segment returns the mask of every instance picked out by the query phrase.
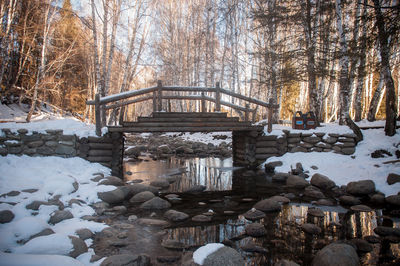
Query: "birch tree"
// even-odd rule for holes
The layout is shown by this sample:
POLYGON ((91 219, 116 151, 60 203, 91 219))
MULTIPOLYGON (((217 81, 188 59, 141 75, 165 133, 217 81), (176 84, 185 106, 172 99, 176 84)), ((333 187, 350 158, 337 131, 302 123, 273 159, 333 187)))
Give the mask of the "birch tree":
MULTIPOLYGON (((384 81, 386 88, 386 112, 385 135, 392 136, 396 134, 397 107, 394 83, 391 73, 390 60, 390 52, 389 41, 390 35, 388 31, 388 27, 385 23, 385 19, 381 9, 381 0, 374 0, 374 9, 376 17, 376 26, 378 29, 378 37, 379 49, 381 60, 381 69, 383 76, 384 81)), ((398 31, 398 28, 392 28, 392 33, 398 31)), ((397 19, 400 19, 399 12, 397 9, 397 19)))

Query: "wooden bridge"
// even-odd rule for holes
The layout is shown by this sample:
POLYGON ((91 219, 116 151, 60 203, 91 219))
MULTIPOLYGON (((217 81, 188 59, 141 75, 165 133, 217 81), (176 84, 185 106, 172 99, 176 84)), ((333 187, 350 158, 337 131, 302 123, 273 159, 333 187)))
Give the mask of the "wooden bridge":
POLYGON ((87 105, 95 105, 96 135, 101 136, 101 127, 105 125, 101 115, 102 111, 118 108, 121 108, 120 120, 118 126, 108 126, 109 132, 205 132, 228 131, 262 131, 262 126, 253 126, 251 122, 255 122, 255 117, 258 106, 265 109, 268 114, 268 131, 272 131, 272 125, 271 120, 274 109, 278 107, 271 99, 268 103, 260 100, 249 97, 221 88, 218 83, 213 87, 195 87, 163 86, 160 80, 157 85, 158 86, 131 91, 124 92, 104 97, 102 97, 97 93, 94 100, 87 101, 87 105), (151 117, 138 117, 137 122, 127 121, 123 121, 124 114, 126 105, 138 103, 152 100, 153 112, 151 117), (170 100, 192 100, 201 102, 201 112, 170 112, 170 100), (239 117, 227 117, 227 113, 221 112, 221 105, 225 106, 244 113, 244 121, 239 121, 239 117), (223 94, 242 100, 246 104, 243 106, 237 105, 223 100, 223 94), (214 112, 207 112, 206 105, 206 101, 214 103, 214 112), (190 95, 179 95, 180 92, 190 92, 190 95), (253 109, 249 108, 251 103, 257 107, 253 109), (163 106, 163 102, 167 101, 169 103, 163 106), (252 118, 250 122, 250 114, 252 114, 252 118))

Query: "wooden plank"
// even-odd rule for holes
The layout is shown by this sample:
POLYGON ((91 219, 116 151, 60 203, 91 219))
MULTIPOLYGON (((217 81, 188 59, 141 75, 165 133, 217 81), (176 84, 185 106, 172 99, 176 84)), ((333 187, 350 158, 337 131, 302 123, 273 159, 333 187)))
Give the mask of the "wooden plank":
POLYGON ((152 117, 157 118, 165 118, 171 117, 178 118, 199 118, 216 117, 223 118, 227 117, 227 113, 221 112, 208 112, 204 113, 198 112, 153 112, 152 117))
POLYGON ((111 149, 109 150, 113 149, 114 145, 111 143, 89 143, 90 150, 91 149, 101 149, 99 150, 111 149))
POLYGON ((105 138, 97 137, 89 136, 88 138, 88 142, 91 143, 111 143, 114 141, 110 138, 105 138))
POLYGON ((217 127, 221 126, 226 127, 237 126, 242 127, 247 126, 247 127, 251 126, 251 122, 228 122, 230 121, 224 122, 226 121, 210 122, 205 121, 203 122, 177 122, 165 123, 139 122, 135 122, 131 123, 123 124, 124 127, 217 127))
POLYGON ((110 162, 112 161, 112 157, 110 156, 91 156, 87 157, 87 160, 91 162, 110 162))
POLYGON ((165 132, 216 132, 239 131, 251 131, 258 130, 262 131, 263 127, 257 127, 253 126, 247 127, 234 126, 230 127, 178 127, 180 128, 174 127, 127 127, 109 126, 109 132, 165 132))
MULTIPOLYGON (((206 122, 204 121, 211 122, 216 122, 221 121, 221 118, 214 117, 202 118, 189 118, 169 117, 162 118, 144 117, 138 117, 138 122, 153 122, 158 123, 163 122, 161 123, 178 122, 206 122)), ((239 122, 239 118, 237 117, 227 117, 222 119, 225 121, 228 122, 239 122)), ((135 122, 125 121, 123 122, 124 126, 126 124, 133 123, 135 122)))
POLYGON ((280 105, 272 104, 268 103, 263 101, 245 96, 238 93, 235 93, 231 91, 224 89, 220 88, 220 91, 225 94, 250 102, 261 106, 274 108, 278 108, 279 106, 280 105))
POLYGON ((117 103, 109 105, 106 105, 104 108, 107 110, 120 107, 131 104, 135 103, 149 100, 153 99, 153 96, 145 96, 137 98, 131 100, 117 103))
MULTIPOLYGON (((137 90, 122 92, 120 93, 107 96, 100 99, 100 104, 104 104, 117 101, 128 98, 138 96, 149 93, 153 92, 157 87, 151 87, 149 88, 145 88, 137 90)), ((95 103, 95 101, 94 100, 90 100, 85 103, 89 105, 94 105, 95 103)))
POLYGON ((275 147, 277 146, 277 142, 275 141, 259 141, 256 143, 256 147, 262 148, 265 147, 275 147))
POLYGON ((90 158, 90 156, 112 156, 113 152, 112 150, 89 150, 88 154, 90 158))

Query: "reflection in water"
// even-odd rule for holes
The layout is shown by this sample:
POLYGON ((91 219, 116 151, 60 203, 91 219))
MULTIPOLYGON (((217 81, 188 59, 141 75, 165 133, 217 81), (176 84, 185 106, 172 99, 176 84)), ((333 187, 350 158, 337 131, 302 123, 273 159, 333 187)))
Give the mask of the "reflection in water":
MULTIPOLYGON (((195 158, 191 159, 169 158, 165 160, 155 161, 150 160, 137 163, 125 163, 125 172, 130 171, 133 175, 126 175, 127 180, 141 179, 148 183, 159 178, 177 177, 177 181, 170 186, 167 192, 182 192, 196 185, 205 185, 210 193, 200 194, 194 197, 186 193, 181 193, 185 202, 172 206, 176 210, 188 213, 192 216, 206 212, 204 208, 199 207, 198 202, 227 197, 219 203, 215 203, 211 206, 215 211, 213 222, 201 225, 189 221, 174 225, 167 230, 166 238, 180 241, 193 248, 199 247, 208 243, 221 242, 226 239, 234 239, 235 248, 245 257, 247 265, 272 265, 280 259, 286 259, 294 261, 301 265, 310 265, 313 257, 320 249, 328 244, 338 240, 364 239, 366 236, 375 235, 373 229, 383 223, 383 214, 381 210, 359 213, 337 206, 331 207, 317 206, 324 212, 324 216, 320 218, 308 215, 309 208, 315 206, 305 203, 293 203, 282 206, 281 212, 269 213, 264 218, 257 222, 263 223, 267 231, 267 235, 260 238, 238 237, 245 232, 245 226, 252 222, 247 220, 242 215, 226 217, 222 211, 233 209, 238 214, 248 211, 253 203, 246 204, 241 201, 245 196, 259 200, 284 192, 282 185, 271 182, 265 176, 259 175, 252 176, 244 175, 242 170, 232 171, 232 159, 223 160, 216 158, 195 158), (303 223, 312 223, 317 225, 323 230, 317 236, 304 233, 301 229, 303 223), (244 252, 240 247, 250 242, 265 249, 263 253, 252 253, 244 252)), ((384 262, 392 262, 393 258, 400 259, 400 245, 384 241, 373 245, 373 251, 359 254, 362 265, 380 265, 384 262)), ((400 222, 397 218, 394 222, 393 227, 400 227, 400 222)))
MULTIPOLYGON (((333 207, 323 208, 325 216, 320 218, 309 216, 307 213, 311 205, 307 204, 289 204, 283 206, 281 212, 277 213, 270 213, 264 218, 257 222, 263 223, 267 231, 267 236, 259 238, 246 238, 235 242, 238 247, 242 246, 251 241, 255 244, 268 250, 267 254, 261 254, 249 253, 242 251, 242 255, 246 257, 247 265, 271 265, 280 259, 285 258, 295 261, 301 265, 309 265, 313 257, 320 248, 325 245, 338 240, 361 238, 374 234, 373 230, 378 224, 379 211, 375 211, 360 213, 350 213, 346 209, 339 207, 333 207), (323 230, 319 235, 312 236, 303 232, 299 226, 304 223, 313 223, 319 226, 323 230), (346 235, 342 234, 342 229, 352 233, 346 235)), ((198 226, 187 226, 168 229, 168 238, 180 241, 191 247, 196 247, 204 245, 208 243, 220 242, 226 239, 232 239, 244 233, 246 224, 252 223, 240 215, 237 219, 229 219, 222 223, 218 224, 198 226)), ((363 265, 376 265, 382 248, 379 244, 375 244, 372 252, 365 254, 361 259, 363 265)), ((393 255, 400 258, 399 244, 391 244, 390 248, 393 255)), ((399 227, 400 223, 396 223, 394 227, 399 227)))
POLYGON ((125 163, 124 170, 125 173, 130 172, 133 174, 124 176, 127 181, 137 179, 141 179, 148 184, 157 179, 162 178, 166 178, 169 176, 178 176, 179 178, 168 189, 169 192, 181 192, 187 190, 192 187, 198 185, 205 185, 207 191, 222 191, 231 190, 232 186, 232 158, 223 159, 210 157, 206 158, 196 158, 186 159, 171 157, 164 160, 154 161, 150 159, 145 161, 130 163, 125 163))

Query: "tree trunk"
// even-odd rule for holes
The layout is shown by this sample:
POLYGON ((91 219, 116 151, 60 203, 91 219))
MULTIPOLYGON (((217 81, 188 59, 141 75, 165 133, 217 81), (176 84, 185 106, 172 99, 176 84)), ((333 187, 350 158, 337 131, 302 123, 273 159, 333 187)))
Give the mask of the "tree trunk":
POLYGON ((386 87, 386 112, 385 135, 392 136, 396 134, 396 126, 397 112, 395 92, 394 82, 391 74, 389 58, 390 52, 388 41, 389 35, 385 28, 385 24, 384 17, 381 10, 380 1, 378 0, 374 0, 374 8, 376 16, 376 25, 378 28, 378 35, 379 45, 381 60, 381 66, 384 80, 386 87))
POLYGON ((339 83, 339 124, 344 124, 346 120, 344 120, 347 116, 349 112, 349 87, 350 83, 349 76, 349 62, 347 44, 344 26, 342 22, 342 10, 341 6, 342 2, 341 0, 335 0, 336 9, 336 13, 337 25, 339 35, 340 43, 340 49, 341 53, 339 61, 340 70, 339 83))
POLYGON ((357 82, 354 100, 355 116, 356 123, 362 119, 362 93, 364 86, 364 81, 366 74, 365 67, 366 59, 367 25, 367 0, 364 0, 364 5, 362 17, 362 30, 360 43, 359 54, 360 60, 358 68, 357 82))
POLYGON ((378 85, 374 93, 370 103, 369 110, 367 116, 368 121, 373 122, 371 121, 375 121, 376 118, 375 118, 378 108, 379 102, 381 98, 383 89, 382 91, 382 89, 384 84, 384 77, 382 72, 380 75, 380 76, 378 85))

